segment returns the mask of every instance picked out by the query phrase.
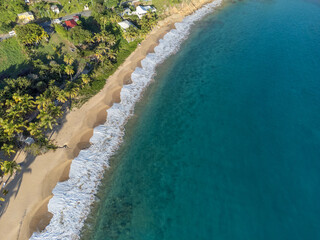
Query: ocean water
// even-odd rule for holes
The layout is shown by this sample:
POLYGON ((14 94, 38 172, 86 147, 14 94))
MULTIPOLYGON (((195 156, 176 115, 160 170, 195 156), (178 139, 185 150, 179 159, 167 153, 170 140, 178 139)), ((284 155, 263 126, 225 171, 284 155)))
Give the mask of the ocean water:
POLYGON ((157 76, 135 108, 135 114, 126 126, 126 133, 123 144, 116 155, 111 158, 108 170, 97 195, 97 201, 82 233, 82 240, 243 240, 313 240, 320 239, 320 0, 244 0, 231 3, 222 10, 205 18, 192 27, 189 39, 181 45, 181 50, 157 68, 157 76))
POLYGON ((98 200, 83 232, 82 240, 170 240, 174 239, 189 240, 256 240, 260 239, 271 240, 311 240, 320 239, 320 1, 290 0, 245 0, 230 4, 222 10, 207 17, 193 27, 189 39, 182 45, 181 50, 158 68, 155 80, 145 93, 142 101, 136 105, 135 116, 127 123, 123 146, 111 160, 109 169, 98 194, 98 200))
POLYGON ((77 239, 85 218, 91 212, 82 231, 82 240, 262 240, 311 240, 320 239, 320 28, 320 0, 233 0, 221 9, 192 24, 211 9, 205 9, 187 19, 161 41, 160 46, 142 62, 143 69, 137 69, 132 76, 133 84, 125 87, 121 93, 121 103, 109 108, 107 123, 95 129, 91 147, 83 152, 71 163, 70 180, 58 184, 54 190, 54 197, 50 200, 49 209, 54 215, 49 225, 43 233, 35 233, 31 239, 77 239), (159 62, 157 73, 138 104, 141 92, 150 82, 156 66, 159 62), (165 59, 177 50, 191 27, 190 35, 175 55, 165 59))

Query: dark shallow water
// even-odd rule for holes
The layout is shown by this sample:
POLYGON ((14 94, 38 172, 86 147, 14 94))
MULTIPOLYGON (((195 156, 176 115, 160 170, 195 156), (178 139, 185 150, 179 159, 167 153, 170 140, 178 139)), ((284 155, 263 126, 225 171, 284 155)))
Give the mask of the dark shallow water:
POLYGON ((159 67, 156 81, 148 88, 142 101, 137 105, 134 118, 127 124, 125 141, 119 152, 111 161, 111 168, 107 171, 98 195, 98 200, 83 232, 83 240, 179 240, 258 240, 262 239, 269 240, 311 240, 320 239, 320 41, 320 0, 245 0, 231 4, 222 10, 196 24, 189 39, 183 44, 181 51, 159 67))

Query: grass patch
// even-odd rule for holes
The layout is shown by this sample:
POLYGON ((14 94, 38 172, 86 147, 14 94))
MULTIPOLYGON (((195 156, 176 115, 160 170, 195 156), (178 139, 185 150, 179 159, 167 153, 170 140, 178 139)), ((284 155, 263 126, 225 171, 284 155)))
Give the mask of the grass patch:
POLYGON ((36 48, 36 50, 38 57, 39 58, 44 61, 45 61, 47 55, 54 55, 55 51, 54 48, 61 48, 63 54, 68 54, 74 57, 75 58, 79 57, 78 56, 76 52, 72 52, 71 49, 75 49, 75 46, 66 39, 62 38, 59 34, 55 33, 53 33, 50 37, 49 42, 44 42, 36 48))
POLYGON ((179 3, 185 2, 189 2, 189 0, 183 0, 185 1, 177 0, 153 0, 151 3, 159 10, 163 10, 167 7, 172 6, 179 3))
POLYGON ((9 74, 10 76, 14 76, 14 73, 18 73, 17 74, 27 67, 27 57, 23 49, 18 42, 15 36, 14 38, 7 39, 1 42, 0 43, 0 76, 6 75, 9 74))

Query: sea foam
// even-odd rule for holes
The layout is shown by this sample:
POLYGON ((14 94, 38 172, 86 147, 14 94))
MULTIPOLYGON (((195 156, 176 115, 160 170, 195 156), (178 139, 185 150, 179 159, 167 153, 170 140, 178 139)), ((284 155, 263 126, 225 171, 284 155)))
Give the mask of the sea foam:
POLYGON ((108 166, 108 159, 115 153, 122 141, 124 134, 124 126, 133 113, 135 104, 141 97, 143 91, 153 78, 155 71, 157 65, 161 63, 171 55, 177 52, 182 42, 186 39, 193 24, 212 11, 221 4, 222 0, 217 0, 204 6, 191 15, 186 17, 182 22, 175 24, 176 29, 171 30, 159 41, 159 45, 155 47, 154 52, 147 55, 145 59, 141 62, 142 68, 136 68, 131 77, 133 83, 123 86, 120 94, 121 102, 113 104, 113 106, 107 110, 108 114, 105 124, 99 126, 94 129, 94 133, 90 141, 92 144, 89 148, 80 152, 78 156, 72 162, 69 175, 69 180, 57 184, 53 191, 53 196, 48 205, 48 209, 53 215, 49 225, 41 232, 36 232, 31 236, 30 240, 75 240, 80 238, 80 232, 89 213, 91 204, 95 201, 95 197, 100 181, 103 176, 105 170, 108 166))

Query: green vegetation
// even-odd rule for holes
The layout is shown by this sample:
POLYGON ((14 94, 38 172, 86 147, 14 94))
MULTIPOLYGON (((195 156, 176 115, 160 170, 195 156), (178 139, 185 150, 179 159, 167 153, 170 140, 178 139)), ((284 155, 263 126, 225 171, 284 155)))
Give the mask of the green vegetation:
MULTIPOLYGON (((56 125, 64 110, 72 104, 80 104, 97 92, 103 87, 105 81, 137 46, 141 39, 156 24, 157 15, 149 13, 140 20, 135 19, 137 27, 126 32, 121 30, 118 24, 121 19, 115 9, 99 8, 91 18, 84 18, 79 21, 79 25, 67 31, 60 25, 55 26, 56 33, 48 40, 48 36, 42 27, 34 23, 16 26, 17 38, 28 55, 30 67, 26 74, 17 78, 7 78, 3 80, 2 87, 0 91, 0 150, 5 151, 10 148, 9 154, 14 153, 21 147, 26 147, 24 140, 30 136, 34 141, 32 148, 33 153, 42 151, 34 150, 36 145, 40 148, 49 146, 54 147, 47 137, 48 132, 56 125), (130 44, 126 39, 129 34, 131 40, 130 44), (92 28, 92 22, 97 26, 92 28), (91 29, 95 29, 94 33, 91 29)), ((28 145, 26 149, 31 149, 28 145)))
POLYGON ((25 5, 24 0, 0 0, 0 33, 4 33, 9 31, 14 27, 17 16, 17 14, 24 12, 27 10, 27 6, 25 5))
POLYGON ((0 42, 0 76, 4 74, 12 74, 11 76, 14 76, 13 73, 17 72, 17 70, 23 68, 27 67, 27 57, 23 49, 19 44, 16 38, 12 38, 5 40, 2 42, 0 42), (7 73, 6 70, 10 70, 7 73))
POLYGON ((44 39, 48 38, 48 35, 41 26, 40 26, 36 24, 32 23, 30 24, 24 25, 20 25, 15 27, 15 31, 17 35, 18 39, 22 44, 27 45, 39 44, 42 39, 44 39))
POLYGON ((83 11, 85 5, 90 6, 92 1, 88 0, 74 0, 70 1, 68 0, 59 0, 59 2, 52 2, 40 1, 29 5, 29 10, 33 12, 35 14, 36 18, 45 18, 49 19, 61 17, 72 13, 79 12, 83 11), (58 14, 53 12, 50 8, 53 4, 58 6, 60 12, 58 14))
MULTIPOLYGON (((125 7, 119 4, 124 0, 77 0, 69 2, 68 0, 61 0, 60 13, 63 14, 82 10, 86 3, 92 11, 92 17, 82 18, 77 22, 77 26, 67 30, 63 25, 57 24, 53 26, 55 31, 49 35, 36 23, 14 26, 17 36, 0 43, 0 74, 4 73, 0 83, 0 151, 10 157, 18 151, 23 150, 34 155, 42 154, 51 149, 58 148, 48 137, 54 128, 59 128, 58 124, 66 111, 74 106, 79 106, 102 89, 106 81, 135 49, 147 34, 151 31, 158 21, 158 14, 149 12, 141 20, 135 15, 119 17, 125 7), (137 27, 131 27, 125 31, 117 23, 125 19, 130 21, 137 27), (25 71, 20 70, 23 64, 25 71)), ((14 0, 10 0, 6 4, 16 8, 14 13, 32 9, 38 18, 54 17, 49 9, 52 4, 47 2, 40 2, 26 6, 20 5, 18 0, 13 5, 14 0)), ((13 161, 0 160, 2 174, 8 174, 10 178, 13 173, 19 170, 19 166, 13 161)), ((13 26, 13 16, 2 26, 13 26)), ((3 10, 3 0, 0 0, 0 15, 3 10)), ((162 0, 169 4, 180 1, 162 0)), ((5 195, 7 191, 3 190, 1 194, 5 195)), ((135 6, 130 6, 133 11, 135 6)), ((160 4, 160 0, 154 1, 160 4)))

